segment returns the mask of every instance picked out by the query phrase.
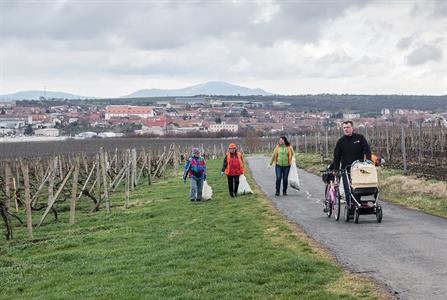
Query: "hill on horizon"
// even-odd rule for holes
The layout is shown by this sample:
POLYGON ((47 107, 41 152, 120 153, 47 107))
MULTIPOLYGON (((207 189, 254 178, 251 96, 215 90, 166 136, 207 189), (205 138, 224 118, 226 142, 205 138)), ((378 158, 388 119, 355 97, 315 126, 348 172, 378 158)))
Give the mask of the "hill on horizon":
POLYGON ((0 95, 0 101, 26 100, 39 100, 40 98, 45 96, 46 99, 85 99, 90 97, 82 96, 64 92, 54 91, 46 91, 46 92, 39 90, 29 90, 25 91, 22 91, 10 94, 0 95))
POLYGON ((180 97, 202 95, 211 95, 234 96, 238 95, 243 96, 254 96, 256 95, 261 96, 274 95, 259 88, 253 89, 249 88, 224 82, 216 81, 212 81, 187 87, 179 89, 143 89, 122 97, 120 98, 157 97, 176 96, 180 97))
MULTIPOLYGON (((202 95, 236 96, 263 96, 274 95, 259 88, 254 89, 219 81, 211 81, 204 83, 195 85, 179 89, 155 89, 157 88, 139 90, 129 95, 112 97, 106 97, 109 98, 130 98, 153 97, 164 97, 169 96, 180 97, 202 95)), ((96 97, 87 97, 64 92, 55 91, 29 90, 8 94, 0 95, 0 101, 27 100, 38 100, 45 95, 45 99, 77 99, 98 98, 96 97)))

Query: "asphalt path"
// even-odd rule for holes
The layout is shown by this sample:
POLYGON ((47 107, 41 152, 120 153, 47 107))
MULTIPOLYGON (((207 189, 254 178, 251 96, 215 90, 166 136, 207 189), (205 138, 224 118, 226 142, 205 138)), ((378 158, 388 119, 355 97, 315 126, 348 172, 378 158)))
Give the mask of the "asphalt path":
POLYGON ((301 186, 300 191, 289 188, 287 196, 275 196, 275 179, 274 168, 267 169, 269 158, 262 156, 247 157, 250 169, 256 182, 272 201, 281 213, 289 220, 297 224, 308 234, 329 250, 333 252, 340 264, 353 272, 365 274, 384 284, 400 299, 447 299, 447 220, 384 202, 380 202, 383 208, 383 218, 382 223, 378 224, 374 215, 360 215, 359 223, 355 225, 352 219, 347 224, 343 218, 343 206, 339 222, 335 221, 335 217, 328 218, 323 211, 324 185, 320 177, 299 169, 299 175, 301 186))

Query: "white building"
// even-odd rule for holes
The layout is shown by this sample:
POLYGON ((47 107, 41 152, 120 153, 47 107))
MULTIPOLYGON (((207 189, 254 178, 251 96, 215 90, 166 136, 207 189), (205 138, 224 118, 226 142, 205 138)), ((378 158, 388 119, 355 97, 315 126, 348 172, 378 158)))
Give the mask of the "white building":
POLYGON ((208 131, 211 132, 219 132, 225 130, 225 131, 236 132, 238 131, 238 125, 236 124, 230 124, 222 123, 220 124, 210 124, 208 128, 208 131))
POLYGON ((344 120, 348 120, 359 119, 360 118, 360 114, 348 113, 344 114, 343 113, 343 118, 344 120))
POLYGON ((16 102, 15 101, 1 102, 0 100, 0 108, 11 108, 16 106, 16 102))
POLYGON ((283 107, 281 108, 287 107, 291 105, 291 103, 279 101, 272 101, 272 105, 275 107, 283 107))
POLYGON ((117 133, 113 132, 102 132, 98 134, 98 137, 105 138, 110 138, 117 137, 117 133))
POLYGON ((221 107, 225 104, 220 100, 210 100, 209 103, 211 107, 221 107))
POLYGON ((386 108, 382 108, 384 109, 381 109, 381 115, 390 115, 390 110, 386 108))
POLYGON ((15 129, 21 128, 25 126, 27 121, 26 120, 28 119, 22 118, 9 117, 3 118, 4 117, 0 118, 0 128, 4 128, 15 129))
POLYGON ((92 138, 97 136, 97 133, 93 132, 82 132, 78 134, 77 133, 77 137, 84 138, 92 138))
POLYGON ((164 135, 166 130, 164 127, 160 126, 153 126, 151 127, 143 126, 141 130, 135 130, 135 134, 140 135, 152 134, 159 135, 164 135))
POLYGON ((35 135, 38 136, 56 137, 59 136, 59 129, 53 128, 44 128, 42 129, 36 129, 34 132, 35 135))

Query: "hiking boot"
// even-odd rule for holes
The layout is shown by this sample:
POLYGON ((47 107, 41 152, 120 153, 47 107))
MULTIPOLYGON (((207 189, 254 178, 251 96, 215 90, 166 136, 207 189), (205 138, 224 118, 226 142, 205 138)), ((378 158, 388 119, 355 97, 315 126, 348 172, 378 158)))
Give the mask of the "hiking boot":
POLYGON ((276 195, 274 196, 280 196, 279 192, 278 192, 274 194, 276 195))
POLYGON ((283 192, 283 195, 286 196, 287 194, 287 192, 283 192))

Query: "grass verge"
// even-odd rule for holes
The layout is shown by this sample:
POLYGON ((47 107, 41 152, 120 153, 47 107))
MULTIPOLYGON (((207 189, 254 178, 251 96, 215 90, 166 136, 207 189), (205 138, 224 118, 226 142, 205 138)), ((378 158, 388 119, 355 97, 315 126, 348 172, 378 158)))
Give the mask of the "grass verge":
MULTIPOLYGON (((380 195, 381 199, 410 208, 419 210, 424 212, 442 217, 447 218, 447 183, 443 181, 429 180, 412 176, 404 176, 403 172, 393 169, 389 169, 385 166, 379 170, 379 181, 380 195)), ((299 153, 297 156, 297 162, 300 167, 312 173, 320 175, 319 171, 325 169, 327 162, 322 163, 319 155, 313 154, 299 153)))
POLYGON ((226 179, 217 175, 220 161, 209 161, 209 182, 214 190, 214 200, 198 204, 190 204, 187 197, 188 189, 174 175, 165 181, 155 182, 151 187, 140 185, 130 197, 130 209, 122 209, 123 193, 114 193, 111 198, 113 206, 111 215, 102 211, 92 214, 86 213, 92 204, 84 200, 79 201, 76 225, 68 225, 68 206, 59 205, 61 212, 59 221, 54 221, 49 218, 41 228, 35 230, 35 241, 26 241, 26 229, 22 226, 15 229, 15 239, 11 242, 0 241, 0 299, 251 299, 255 298, 306 299, 366 299, 384 298, 371 283, 348 274, 335 265, 332 260, 315 248, 273 210, 270 202, 255 187, 255 194, 230 199, 227 194, 226 179))

